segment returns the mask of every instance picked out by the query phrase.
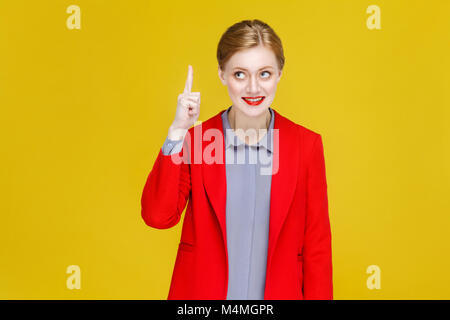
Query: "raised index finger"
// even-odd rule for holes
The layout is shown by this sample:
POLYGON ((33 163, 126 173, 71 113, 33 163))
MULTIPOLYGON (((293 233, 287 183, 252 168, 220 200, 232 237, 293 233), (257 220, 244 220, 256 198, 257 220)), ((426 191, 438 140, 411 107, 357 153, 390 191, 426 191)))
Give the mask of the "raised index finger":
POLYGON ((188 73, 185 85, 184 92, 185 93, 191 93, 193 78, 193 70, 191 65, 189 65, 188 68, 188 73))

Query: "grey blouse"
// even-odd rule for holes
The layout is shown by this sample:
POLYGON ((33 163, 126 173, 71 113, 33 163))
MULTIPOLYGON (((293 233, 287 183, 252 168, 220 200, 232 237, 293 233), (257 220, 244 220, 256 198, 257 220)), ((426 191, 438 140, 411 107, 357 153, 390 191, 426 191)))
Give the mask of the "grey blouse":
MULTIPOLYGON (((228 114, 231 106, 222 114, 222 122, 225 134, 225 157, 227 190, 226 203, 226 224, 229 274, 227 300, 264 300, 269 228, 271 179, 272 165, 274 113, 270 107, 271 119, 267 132, 260 141, 253 145, 248 145, 236 136, 228 121, 228 114)), ((168 155, 181 152, 183 140, 173 141, 167 137, 162 148, 163 154, 168 155)))

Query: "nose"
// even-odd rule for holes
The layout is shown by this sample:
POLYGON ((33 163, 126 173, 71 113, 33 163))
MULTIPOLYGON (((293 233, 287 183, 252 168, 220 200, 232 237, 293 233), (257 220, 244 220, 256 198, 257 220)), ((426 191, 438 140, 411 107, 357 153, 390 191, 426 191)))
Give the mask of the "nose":
POLYGON ((247 93, 252 96, 255 95, 256 95, 260 92, 260 88, 259 83, 257 77, 253 76, 251 76, 249 82, 247 86, 247 93))

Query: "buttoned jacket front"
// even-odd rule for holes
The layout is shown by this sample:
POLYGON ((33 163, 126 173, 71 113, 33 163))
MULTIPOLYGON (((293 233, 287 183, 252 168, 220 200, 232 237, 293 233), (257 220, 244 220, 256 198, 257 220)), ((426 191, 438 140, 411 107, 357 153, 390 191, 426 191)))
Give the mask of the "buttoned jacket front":
MULTIPOLYGON (((160 229, 171 228, 179 222, 187 203, 186 213, 168 295, 168 299, 226 299, 228 279, 228 256, 226 236, 226 185, 224 132, 221 117, 223 110, 211 118, 188 130, 183 149, 177 157, 163 154, 160 150, 144 187, 141 200, 141 215, 147 225, 160 229)), ((286 118, 275 110, 274 131, 275 135, 272 171, 269 235, 264 299, 288 300, 293 299, 333 299, 331 233, 328 209, 327 186, 323 145, 321 135, 286 118)))

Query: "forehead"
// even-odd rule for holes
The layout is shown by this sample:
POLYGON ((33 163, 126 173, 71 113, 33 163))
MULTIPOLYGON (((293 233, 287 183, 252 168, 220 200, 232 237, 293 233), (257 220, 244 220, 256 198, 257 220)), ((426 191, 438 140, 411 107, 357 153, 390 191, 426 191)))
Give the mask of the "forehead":
POLYGON ((277 67, 277 63, 276 56, 270 48, 263 46, 259 46, 248 49, 241 50, 235 53, 230 59, 227 64, 227 69, 242 68, 251 71, 257 71, 261 68, 267 66, 271 66, 276 69, 277 67))

